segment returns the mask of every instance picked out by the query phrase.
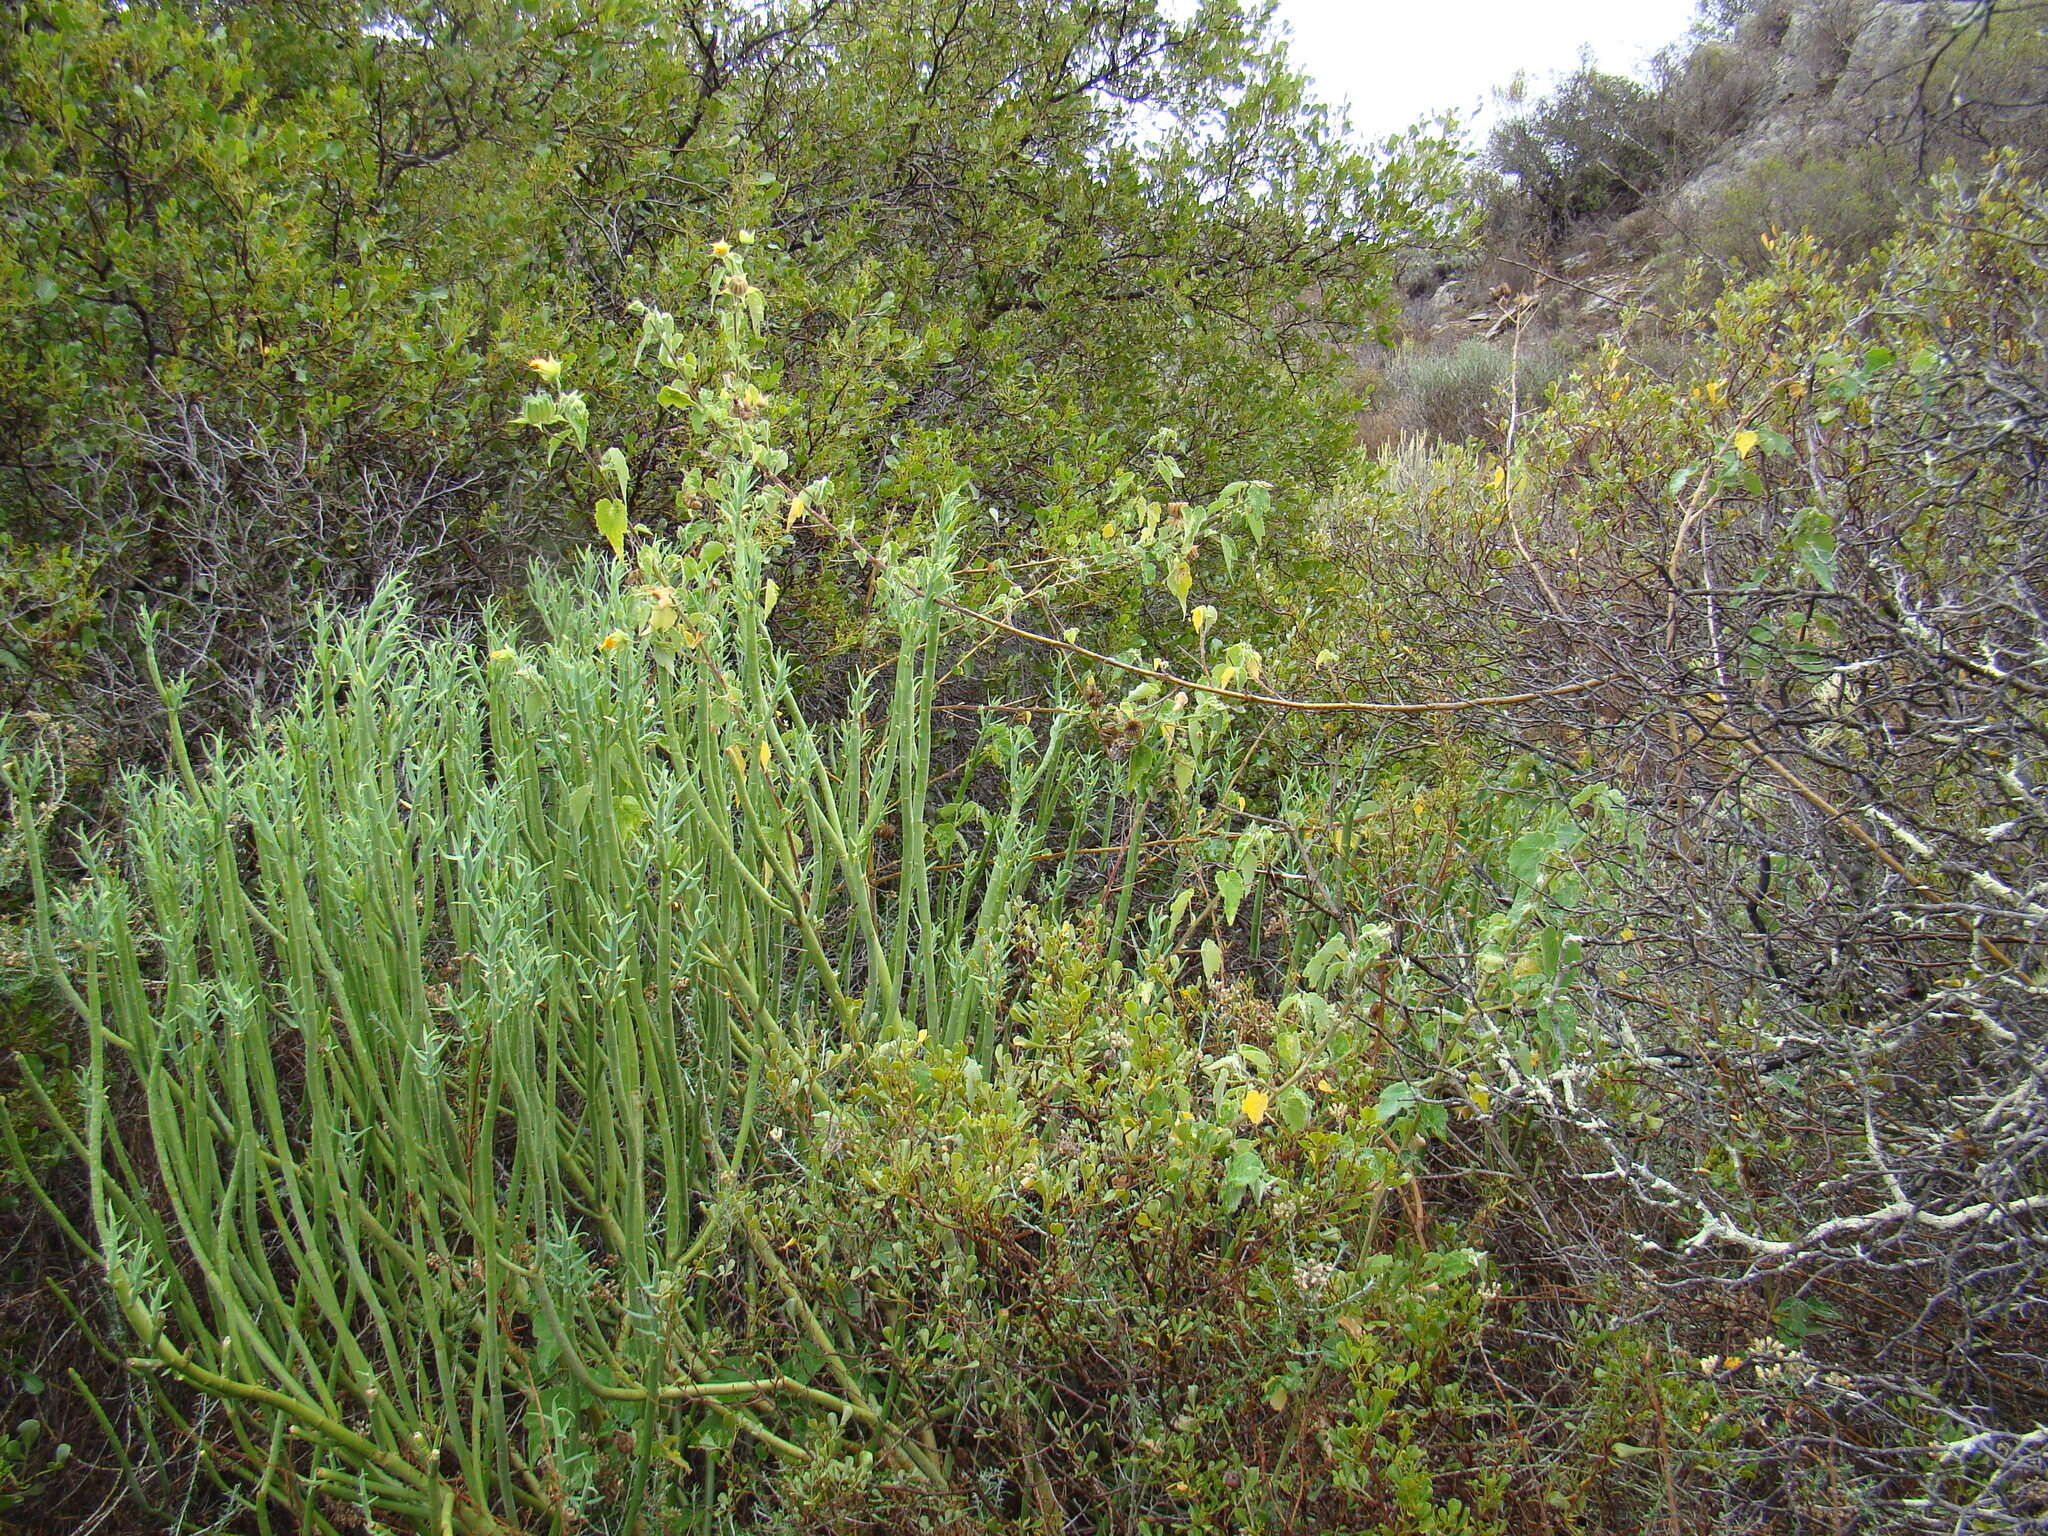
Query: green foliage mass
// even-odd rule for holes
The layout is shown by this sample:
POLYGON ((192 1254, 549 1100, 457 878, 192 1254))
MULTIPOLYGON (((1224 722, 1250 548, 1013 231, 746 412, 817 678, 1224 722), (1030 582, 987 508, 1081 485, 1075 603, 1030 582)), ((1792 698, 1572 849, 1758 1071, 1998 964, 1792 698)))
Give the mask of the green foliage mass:
MULTIPOLYGON (((1178 885, 1241 840, 1215 885, 1230 924, 1273 848, 1186 798, 1149 871, 1081 839, 1105 809, 1144 817, 1141 753, 1110 752, 1064 721, 1036 735, 993 715, 934 757, 949 543, 894 566, 894 656, 836 722, 807 723, 768 630, 764 558, 788 537, 735 458, 708 526, 642 549, 636 585, 596 558, 534 588, 539 636, 430 636, 396 590, 319 638, 297 701, 251 743, 198 763, 174 735, 175 775, 123 786, 124 849, 59 896, 31 829, 41 948, 89 1030, 80 1113, 27 1086, 90 1173, 84 1233, 146 1366, 153 1413, 196 1439, 206 1475, 259 1522, 335 1531, 358 1521, 479 1533, 615 1520, 621 1529, 831 1529, 845 1519, 1040 1527, 1072 1508, 1219 1530, 1297 1530, 1304 1513, 1362 1530, 1495 1531, 1501 1481, 1472 1457, 1465 1372, 1484 1304, 1482 1256, 1435 1240, 1405 1190, 1444 1113, 1388 1074, 1358 983, 1385 938, 1303 927, 1307 987, 1273 1005, 1228 982, 1214 937, 1196 985, 1175 946, 1187 899, 1131 954, 1104 946, 1128 912, 1109 872, 1178 885), (180 1409, 180 1389, 212 1403, 204 1432, 180 1409)), ((1147 743, 1193 729, 1163 716, 1139 721, 1147 743)))
MULTIPOLYGON (((2024 1529, 2038 1458, 2021 1442, 2042 1401, 2021 1378, 1946 1376, 1899 1395, 1878 1382, 1910 1305, 1919 1346, 1952 1361, 1963 1333, 2037 1359, 2042 1147, 2034 1045, 2042 1027, 2038 915, 2026 913, 2043 868, 2039 458, 2044 409, 2038 384, 2041 191, 2009 157, 1940 188, 1937 212, 1874 252, 1844 257, 1813 237, 1761 237, 1761 272, 1688 320, 1681 372, 1637 360, 1637 334, 1611 340, 1499 460, 1468 450, 1387 452, 1326 515, 1325 546, 1357 596, 1322 612, 1351 642, 1335 666, 1409 697, 1544 686, 1587 690, 1518 708, 1512 735, 1622 814, 1557 846, 1579 884, 1554 922, 1584 940, 1569 1029, 1506 1028, 1484 1087, 1490 1107, 1518 1097, 1534 1123, 1572 1122, 1578 1175, 1605 1185, 1586 1219, 1610 1226, 1612 1262, 1659 1274, 1669 1286, 1753 1287, 1755 1328, 1721 1332, 1709 1374, 1742 1370, 1758 1407, 1806 1386, 1806 1419, 1774 1429, 1743 1412, 1720 1517, 1736 1528, 1783 1498, 1818 1516, 1851 1501, 1819 1483, 1763 1493, 1796 1445, 1867 1500, 1893 1497, 1872 1443, 1945 1445, 1885 1517, 1904 1528, 2024 1529)), ((1477 1003, 1493 978, 1543 974, 1543 955, 1481 942, 1453 973, 1477 1003)), ((1496 1166, 1526 1169, 1553 1156, 1515 1131, 1487 1139, 1496 1166)), ((1584 1205, 1565 1176, 1535 1202, 1553 1231, 1584 1205)), ((1464 1039, 1497 1038, 1483 1002, 1464 1039)))
POLYGON ((1578 221, 1623 215, 1640 206, 1667 168, 1668 147, 1653 125, 1648 89, 1628 77, 1604 73, 1588 66, 1577 72, 1528 110, 1509 118, 1495 129, 1488 145, 1488 161, 1542 214, 1554 236, 1578 221))
POLYGON ((505 433, 528 356, 561 356, 603 401, 635 470, 661 469, 667 451, 622 347, 625 301, 641 295, 690 315, 708 246, 742 228, 759 232, 751 270, 779 305, 771 362, 801 480, 829 474, 891 506, 972 482, 1023 523, 1092 524, 1091 503, 1161 429, 1176 429, 1199 485, 1247 477, 1312 486, 1343 444, 1345 396, 1334 347, 1376 314, 1393 254, 1452 228, 1448 147, 1420 137, 1362 150, 1304 95, 1261 12, 1222 2, 1173 22, 1156 6, 919 0, 674 6, 608 3, 440 8, 25 4, 0 47, 0 434, 0 504, 14 697, 41 702, 104 691, 148 711, 132 646, 93 656, 149 603, 205 702, 274 698, 317 600, 358 600, 400 566, 433 612, 471 611, 535 554, 581 534, 505 433))
MULTIPOLYGON (((412 10, 35 4, 11 12, 0 96, 0 598, 8 836, 0 846, 0 1144, 6 1150, 0 1514, 137 1531, 1211 1533, 2034 1532, 2043 1512, 2048 1200, 2048 819, 2045 192, 2015 154, 1927 186, 1878 186, 1870 156, 1766 164, 1720 208, 1732 260, 1711 307, 1627 312, 1574 369, 1511 306, 1488 342, 1402 366, 1439 437, 1353 455, 1338 346, 1373 324, 1391 254, 1453 228, 1442 148, 1420 137, 1365 152, 1303 98, 1261 10, 979 0, 412 10), (1806 235, 1742 227, 1807 206, 1806 235)), ((1566 222, 1615 214, 1680 89, 1743 79, 1739 29, 1652 92, 1587 77, 1509 138, 1566 222)), ((2026 83, 2038 39, 1991 13, 1926 75, 2026 83)), ((1969 86, 1942 134, 2006 122, 1969 86)), ((1652 173, 1701 148, 1674 131, 1652 173)))

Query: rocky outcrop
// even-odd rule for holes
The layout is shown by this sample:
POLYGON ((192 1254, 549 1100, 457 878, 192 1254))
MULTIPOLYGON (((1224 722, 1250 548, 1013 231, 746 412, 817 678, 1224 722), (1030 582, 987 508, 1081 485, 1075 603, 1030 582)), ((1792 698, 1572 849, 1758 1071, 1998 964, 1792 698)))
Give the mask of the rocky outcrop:
POLYGON ((1762 68, 1763 80, 1746 82, 1754 92, 1741 129, 1665 201, 1671 210, 1704 206, 1757 162, 1774 156, 1793 160, 1844 152, 1876 142, 1900 142, 1910 134, 1927 64, 1946 34, 1981 8, 1963 0, 1778 0, 1750 15, 1728 48, 1762 68))

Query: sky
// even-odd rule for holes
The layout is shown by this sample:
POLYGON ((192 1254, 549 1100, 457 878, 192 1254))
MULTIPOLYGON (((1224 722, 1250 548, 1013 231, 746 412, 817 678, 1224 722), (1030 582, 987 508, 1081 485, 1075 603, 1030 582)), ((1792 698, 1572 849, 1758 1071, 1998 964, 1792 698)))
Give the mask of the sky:
POLYGON ((1638 74, 1658 49, 1682 36, 1696 11, 1695 0, 1279 0, 1279 18, 1294 34, 1289 54, 1329 102, 1349 101, 1353 127, 1374 138, 1398 131, 1433 111, 1455 110, 1468 121, 1497 87, 1505 85, 1521 70, 1539 92, 1554 76, 1574 69, 1582 46, 1590 49, 1598 66, 1613 73, 1638 74))

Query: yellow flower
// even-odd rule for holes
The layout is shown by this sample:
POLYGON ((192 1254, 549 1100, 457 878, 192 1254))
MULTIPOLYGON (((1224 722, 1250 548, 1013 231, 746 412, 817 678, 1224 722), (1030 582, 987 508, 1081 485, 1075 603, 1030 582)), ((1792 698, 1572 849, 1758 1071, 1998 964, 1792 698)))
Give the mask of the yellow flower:
POLYGON ((721 240, 713 243, 711 250, 714 257, 721 258, 730 255, 731 247, 728 242, 721 240))
POLYGON ((1246 1118, 1255 1126, 1262 1124, 1270 1108, 1272 1102, 1270 1096, 1261 1090, 1253 1089, 1246 1093, 1242 1102, 1242 1111, 1246 1118))
POLYGON ((541 355, 529 359, 527 366, 538 374, 544 382, 552 386, 558 383, 562 372, 562 365, 558 358, 548 355, 541 355))
POLYGON ((489 658, 493 662, 509 662, 515 659, 516 653, 510 648, 497 648, 490 651, 489 658))
POLYGON ((614 630, 601 640, 598 647, 601 651, 609 652, 617 649, 626 642, 627 637, 623 631, 614 630))

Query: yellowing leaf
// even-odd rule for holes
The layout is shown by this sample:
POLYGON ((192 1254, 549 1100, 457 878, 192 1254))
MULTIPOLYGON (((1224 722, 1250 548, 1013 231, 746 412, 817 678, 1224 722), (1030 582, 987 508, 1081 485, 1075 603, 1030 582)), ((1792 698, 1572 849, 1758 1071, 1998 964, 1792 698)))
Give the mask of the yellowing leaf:
POLYGON ((1190 617, 1190 621, 1198 637, 1202 636, 1217 617, 1217 610, 1208 604, 1195 607, 1190 617))
POLYGON ((1745 429, 1734 434, 1733 445, 1739 458, 1746 459, 1758 444, 1759 434, 1753 430, 1745 429))
POLYGON ((770 579, 764 582, 762 602, 762 610, 764 619, 772 614, 779 598, 780 590, 779 586, 774 580, 770 579))
POLYGON ((772 755, 770 742, 764 738, 759 744, 758 754, 761 767, 764 772, 770 768, 772 755))
POLYGON ((1262 1124, 1270 1109, 1272 1101, 1270 1096, 1262 1090, 1252 1089, 1244 1096, 1241 1107, 1244 1115, 1254 1126, 1262 1124))
POLYGON ((624 538, 627 528, 627 509, 623 500, 607 497, 596 502, 594 518, 597 529, 612 547, 615 555, 623 557, 624 538))

